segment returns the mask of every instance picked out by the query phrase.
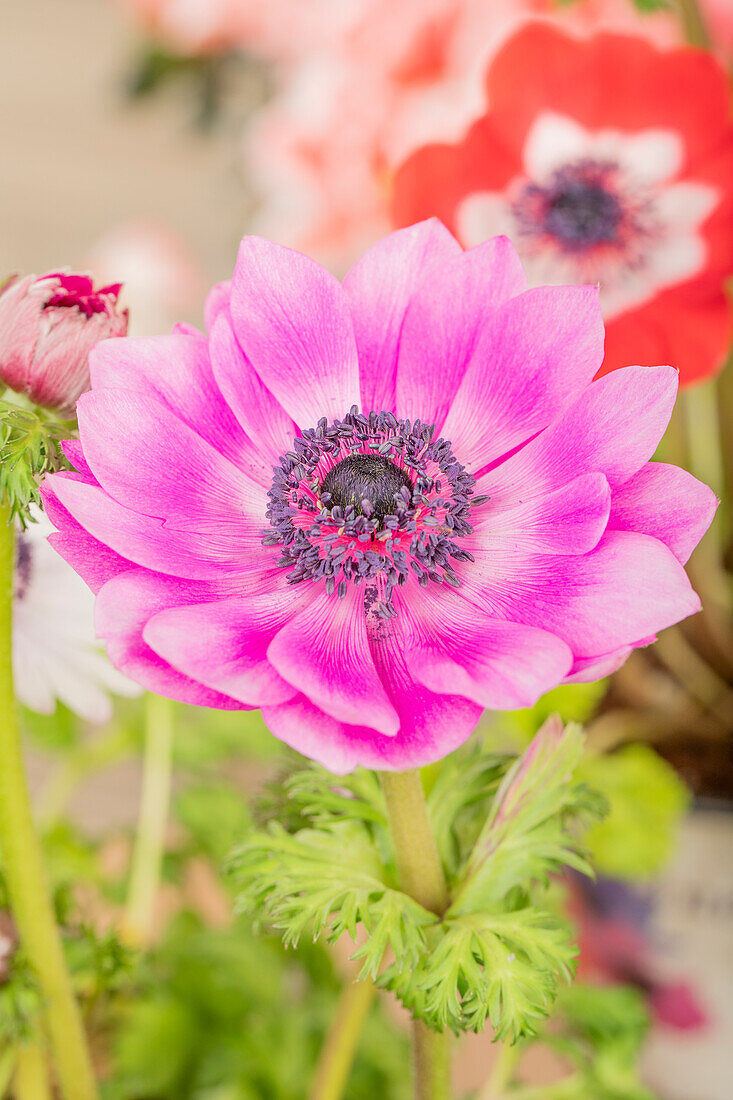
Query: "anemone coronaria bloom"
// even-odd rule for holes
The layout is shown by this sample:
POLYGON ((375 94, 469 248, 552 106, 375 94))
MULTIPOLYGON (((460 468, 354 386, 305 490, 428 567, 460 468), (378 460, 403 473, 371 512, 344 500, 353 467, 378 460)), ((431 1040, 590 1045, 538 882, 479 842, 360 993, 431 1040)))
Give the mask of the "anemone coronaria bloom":
POLYGON ((0 382, 27 397, 34 403, 55 409, 64 415, 72 415, 78 397, 89 385, 89 353, 94 344, 106 338, 122 336, 127 332, 128 312, 118 306, 121 283, 96 287, 90 275, 59 271, 38 276, 12 277, 0 288, 0 382))
POLYGON ((397 173, 394 186, 394 214, 398 225, 436 214, 469 246, 498 233, 507 233, 517 245, 532 284, 599 283, 607 336, 605 370, 634 363, 674 362, 683 385, 707 377, 722 366, 731 337, 731 310, 724 283, 733 270, 733 137, 727 81, 723 69, 711 55, 687 47, 663 51, 639 37, 606 33, 582 40, 540 22, 523 28, 506 43, 488 68, 486 80, 488 108, 458 143, 428 146, 414 153, 397 173))
POLYGON ((435 760, 466 740, 484 708, 524 707, 565 679, 598 678, 664 627, 696 611, 699 605, 681 564, 702 535, 716 507, 712 492, 679 468, 650 462, 676 400, 677 374, 671 367, 627 368, 593 382, 603 357, 603 328, 596 287, 528 289, 511 242, 500 237, 465 252, 440 222, 430 221, 393 233, 373 246, 340 282, 309 258, 259 238, 244 238, 231 284, 215 287, 207 303, 208 337, 187 328, 165 337, 105 341, 92 356, 92 390, 79 401, 80 442, 67 452, 78 472, 58 473, 45 481, 46 507, 57 529, 52 542, 97 592, 97 628, 118 668, 150 689, 189 702, 224 708, 259 707, 274 735, 338 773, 362 765, 398 770, 435 760))

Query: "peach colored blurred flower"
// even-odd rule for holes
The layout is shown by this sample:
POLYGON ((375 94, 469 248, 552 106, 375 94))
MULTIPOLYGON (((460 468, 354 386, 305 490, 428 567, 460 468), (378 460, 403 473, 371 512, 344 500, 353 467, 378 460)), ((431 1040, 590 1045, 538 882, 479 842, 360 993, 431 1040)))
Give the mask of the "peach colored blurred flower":
POLYGON ((388 227, 386 208, 389 173, 409 152, 428 141, 453 141, 482 110, 483 94, 482 76, 488 59, 519 24, 538 14, 583 32, 605 27, 635 30, 663 44, 679 39, 678 25, 668 12, 642 16, 625 0, 583 0, 561 9, 549 0, 402 0, 372 0, 348 25, 337 50, 328 42, 289 68, 280 95, 251 123, 246 139, 246 158, 261 204, 256 230, 285 243, 302 248, 340 269, 388 227))

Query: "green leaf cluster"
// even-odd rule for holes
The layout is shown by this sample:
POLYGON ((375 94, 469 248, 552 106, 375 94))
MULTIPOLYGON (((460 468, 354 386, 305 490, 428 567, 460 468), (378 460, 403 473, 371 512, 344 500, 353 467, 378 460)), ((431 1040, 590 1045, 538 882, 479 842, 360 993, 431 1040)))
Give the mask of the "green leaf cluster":
POLYGON ((61 420, 49 411, 0 399, 0 500, 7 500, 12 514, 25 526, 28 520, 28 511, 31 503, 41 503, 38 488, 40 478, 47 473, 70 467, 61 450, 61 440, 71 438, 73 423, 61 420))
POLYGON ((579 831, 603 812, 603 800, 573 779, 584 745, 580 729, 553 719, 547 722, 525 754, 515 762, 473 746, 450 757, 432 780, 427 804, 451 893, 451 905, 441 919, 400 891, 384 801, 377 773, 358 771, 340 780, 313 766, 289 778, 283 791, 290 805, 287 829, 277 820, 252 833, 231 859, 230 872, 238 890, 238 907, 281 933, 286 944, 297 944, 305 934, 335 940, 345 933, 360 944, 353 955, 362 961, 362 977, 370 976, 394 992, 413 1013, 435 1029, 480 1030, 489 1019, 497 1035, 513 1040, 534 1033, 553 1003, 560 982, 572 975, 575 953, 569 929, 549 900, 551 877, 567 866, 590 874, 579 831))

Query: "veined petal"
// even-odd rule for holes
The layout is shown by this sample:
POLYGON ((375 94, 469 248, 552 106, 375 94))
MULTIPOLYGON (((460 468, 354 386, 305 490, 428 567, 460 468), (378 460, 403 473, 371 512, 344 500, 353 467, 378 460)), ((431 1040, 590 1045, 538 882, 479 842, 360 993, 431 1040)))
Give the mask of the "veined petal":
POLYGON ((364 608, 364 590, 350 585, 345 599, 340 599, 322 590, 279 630, 268 650, 268 657, 280 674, 298 689, 306 693, 317 706, 340 721, 356 724, 368 717, 369 725, 382 735, 395 736, 399 727, 398 716, 378 676, 370 650, 364 608))
POLYGON ((97 597, 95 619, 98 635, 105 640, 109 656, 117 668, 151 691, 186 703, 223 709, 247 709, 243 704, 224 694, 209 689, 199 682, 180 673, 155 653, 143 638, 144 627, 154 615, 170 607, 216 599, 219 593, 215 586, 158 575, 143 569, 132 569, 109 580, 102 588, 97 597))
POLYGON ((406 661, 420 683, 437 693, 459 694, 484 707, 501 710, 533 706, 542 694, 558 684, 570 670, 574 657, 567 644, 554 634, 540 628, 491 618, 447 586, 431 586, 412 593, 412 599, 404 592, 395 601, 399 614, 405 616, 402 625, 406 661))
POLYGON ((451 440, 455 451, 470 471, 476 473, 552 423, 578 397, 600 368, 603 357, 603 325, 596 287, 543 287, 529 290, 498 307, 480 331, 463 378, 443 425, 442 434, 451 440))
POLYGON ((668 546, 681 563, 685 563, 711 523, 718 503, 713 491, 685 471, 672 465, 650 462, 614 492, 608 529, 634 531, 653 536, 668 546))
POLYGON ((155 515, 180 527, 190 526, 200 530, 209 522, 219 528, 231 526, 241 529, 264 527, 267 502, 266 491, 232 464, 200 435, 174 415, 162 400, 149 393, 129 390, 105 389, 84 394, 77 408, 86 459, 99 482, 120 504, 146 515, 155 515))
POLYGON ((210 340, 210 350, 214 374, 220 389, 252 444, 254 455, 252 460, 268 487, 272 480, 272 468, 280 456, 292 448, 293 439, 299 434, 295 423, 264 384, 239 346, 233 331, 228 311, 222 311, 217 317, 212 329, 210 340))
POLYGON ((297 611, 309 594, 295 593, 281 582, 279 588, 262 595, 253 594, 243 598, 233 597, 207 603, 170 608, 153 616, 144 627, 143 637, 156 653, 185 675, 248 706, 259 707, 283 703, 296 695, 298 691, 281 677, 267 657, 268 646, 277 632, 297 611))
POLYGON ((373 245, 350 270, 344 278, 343 287, 349 302, 358 352, 362 411, 395 411, 395 377, 406 310, 420 283, 425 280, 431 267, 444 271, 447 261, 461 254, 461 246, 438 219, 431 219, 390 234, 373 245))
POLYGON ((511 242, 505 237, 496 237, 462 253, 442 265, 417 288, 407 310, 400 341, 396 388, 396 407, 398 415, 435 424, 438 435, 490 316, 501 304, 526 290, 526 281, 520 260, 511 242))
POLYGON ((89 483, 79 475, 63 472, 53 478, 52 489, 56 498, 88 533, 129 562, 155 571, 192 579, 215 579, 255 570, 260 575, 273 567, 273 554, 262 549, 260 532, 243 524, 241 530, 223 526, 220 530, 211 528, 200 531, 194 540, 190 532, 165 525, 161 519, 140 514, 119 504, 98 485, 89 483))
POLYGON ((104 341, 96 346, 89 357, 93 389, 130 389, 150 394, 159 399, 187 425, 233 463, 247 471, 251 463, 252 448, 214 379, 207 341, 203 335, 174 334, 145 338, 127 338, 104 341))
POLYGON ((672 367, 624 367, 594 382, 553 425, 515 454, 478 479, 476 494, 489 494, 496 505, 544 493, 585 473, 599 471, 604 474, 613 490, 627 481, 651 458, 665 430, 675 401, 678 378, 672 367))
POLYGON ((461 570, 462 592, 490 615, 542 627, 568 642, 576 657, 594 657, 636 643, 700 610, 700 602, 679 562, 662 542, 648 535, 609 530, 594 551, 580 557, 500 554, 493 552, 476 552, 476 561, 461 570))
POLYGON ((348 301, 341 285, 327 270, 302 254, 256 237, 245 237, 241 244, 232 284, 230 307, 234 331, 240 346, 264 383, 300 428, 314 427, 322 416, 331 419, 345 415, 352 405, 360 405, 358 358, 348 301))
POLYGON ((491 500, 474 510, 471 516, 475 534, 466 538, 464 545, 469 551, 474 549, 522 552, 569 554, 575 555, 587 553, 597 545, 607 526, 611 507, 611 491, 606 478, 601 472, 581 476, 547 494, 520 500, 515 504, 493 509, 491 500))

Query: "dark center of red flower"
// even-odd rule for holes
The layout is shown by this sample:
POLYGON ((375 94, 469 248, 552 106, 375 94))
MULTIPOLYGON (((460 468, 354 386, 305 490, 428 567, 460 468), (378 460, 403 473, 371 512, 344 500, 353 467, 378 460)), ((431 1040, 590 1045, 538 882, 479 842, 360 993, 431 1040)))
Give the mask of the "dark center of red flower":
POLYGON ((618 198, 596 183, 571 180, 548 198, 545 226, 547 232, 559 239, 569 248, 590 246, 602 243, 610 243, 615 240, 619 224, 623 213, 618 198))
POLYGON ((356 514, 375 518, 381 527, 386 516, 396 511, 396 499, 403 489, 407 491, 407 501, 412 497, 412 483, 406 471, 387 458, 378 455, 356 454, 344 459, 329 470, 323 480, 321 487, 321 500, 331 508, 337 506, 345 510, 352 505, 356 514))
POLYGON ((556 170, 547 184, 528 183, 515 201, 514 213, 522 233, 532 236, 548 236, 566 252, 584 252, 600 246, 614 246, 620 243, 629 227, 625 225, 628 220, 618 183, 616 166, 608 163, 582 160, 556 170))

